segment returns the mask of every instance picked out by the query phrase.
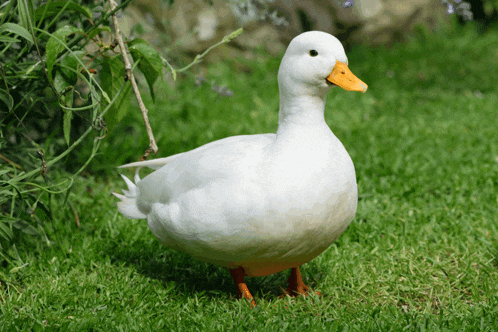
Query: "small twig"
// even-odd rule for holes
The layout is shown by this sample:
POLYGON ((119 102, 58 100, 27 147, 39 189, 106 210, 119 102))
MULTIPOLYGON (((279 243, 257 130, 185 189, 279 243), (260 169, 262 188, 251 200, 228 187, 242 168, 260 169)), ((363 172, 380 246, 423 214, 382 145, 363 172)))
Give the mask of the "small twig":
POLYGON ((180 69, 176 70, 177 72, 181 72, 185 71, 191 67, 192 66, 200 62, 204 56, 205 56, 212 50, 217 47, 221 45, 229 42, 238 36, 243 33, 243 28, 239 28, 223 38, 221 41, 211 46, 201 54, 196 55, 196 56, 193 62, 188 65, 180 69))
POLYGON ((187 70, 194 65, 201 62, 204 57, 212 50, 217 47, 221 45, 229 42, 237 37, 243 33, 243 28, 240 28, 227 35, 219 42, 211 46, 207 49, 201 54, 197 54, 192 62, 186 66, 182 68, 178 69, 174 69, 170 63, 165 58, 161 57, 162 62, 169 67, 172 73, 173 80, 176 80, 177 73, 186 71, 187 70))
MULTIPOLYGON (((126 76, 130 81, 143 117, 146 129, 149 139, 149 147, 144 156, 148 156, 147 151, 151 150, 155 154, 157 153, 158 149, 157 145, 155 141, 148 117, 148 111, 143 102, 136 82, 133 73, 131 64, 127 54, 127 51, 120 33, 120 30, 117 18, 115 13, 112 15, 116 38, 119 44, 121 52, 125 66, 126 72, 126 76)), ((117 6, 115 0, 110 0, 110 7, 113 11, 117 6)))
POLYGON ((10 160, 1 154, 0 155, 0 159, 2 159, 8 163, 12 165, 18 169, 21 170, 23 170, 23 168, 19 165, 16 163, 10 160))
POLYGON ((282 295, 289 296, 290 294, 286 291, 288 290, 284 289, 280 284, 279 286, 280 290, 282 291, 282 295))
POLYGON ((79 228, 81 226, 80 221, 80 219, 76 209, 72 203, 68 201, 69 205, 72 210, 73 213, 75 217, 76 226, 79 228))
POLYGON ((174 81, 176 81, 176 71, 169 62, 165 58, 161 57, 161 60, 170 68, 172 75, 174 81))
POLYGON ((154 152, 150 149, 152 148, 150 148, 146 150, 143 156, 139 158, 139 161, 143 161, 147 159, 151 152, 154 152))

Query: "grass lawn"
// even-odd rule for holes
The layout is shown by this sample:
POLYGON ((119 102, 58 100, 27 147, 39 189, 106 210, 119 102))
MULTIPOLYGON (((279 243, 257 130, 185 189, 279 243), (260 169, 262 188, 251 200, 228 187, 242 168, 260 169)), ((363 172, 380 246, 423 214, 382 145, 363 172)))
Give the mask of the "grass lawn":
MULTIPOLYGON (((278 299, 289 272, 258 278, 247 278, 248 286, 259 305, 252 310, 246 301, 239 301, 228 271, 196 260, 159 244, 143 220, 127 220, 116 212, 116 199, 109 194, 124 187, 115 166, 135 160, 143 153, 147 140, 139 114, 128 114, 103 143, 101 153, 91 164, 92 174, 79 178, 71 190, 70 199, 78 214, 81 226, 77 227, 72 209, 55 211, 53 220, 44 221, 45 239, 26 237, 17 240, 8 253, 18 260, 0 258, 0 331, 224 331, 228 330, 267 331, 498 331, 498 31, 479 36, 471 29, 449 28, 435 35, 422 32, 410 42, 387 48, 356 47, 348 53, 351 71, 370 86, 366 94, 348 92, 335 88, 328 94, 326 121, 346 147, 355 163, 360 197, 357 215, 347 230, 327 251, 301 268, 305 281, 322 296, 278 299)), ((234 59, 210 66, 204 85, 196 88, 191 78, 183 78, 176 87, 161 86, 156 89, 156 106, 149 102, 151 121, 157 137, 161 157, 182 152, 214 140, 233 135, 275 132, 277 127, 278 93, 276 78, 279 60, 262 56, 251 62, 234 59), (230 98, 218 95, 210 88, 213 83, 228 86, 235 94, 230 98)))

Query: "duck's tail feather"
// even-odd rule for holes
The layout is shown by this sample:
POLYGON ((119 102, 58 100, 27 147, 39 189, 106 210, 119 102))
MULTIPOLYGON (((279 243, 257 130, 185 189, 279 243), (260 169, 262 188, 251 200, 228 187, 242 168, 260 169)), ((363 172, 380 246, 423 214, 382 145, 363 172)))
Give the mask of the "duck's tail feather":
POLYGON ((127 218, 132 219, 142 219, 146 218, 146 215, 140 211, 137 205, 138 187, 135 185, 140 181, 139 172, 140 168, 137 168, 134 179, 136 183, 134 183, 129 179, 125 176, 121 174, 122 177, 127 184, 128 190, 122 190, 124 195, 112 193, 117 197, 121 200, 117 204, 119 212, 127 218))

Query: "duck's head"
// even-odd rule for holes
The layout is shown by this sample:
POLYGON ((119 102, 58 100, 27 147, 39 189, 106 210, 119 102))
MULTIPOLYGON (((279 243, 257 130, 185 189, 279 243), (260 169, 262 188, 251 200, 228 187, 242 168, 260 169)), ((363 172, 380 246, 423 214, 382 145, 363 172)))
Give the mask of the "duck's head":
POLYGON ((313 95, 324 95, 330 87, 337 86, 349 91, 359 91, 366 92, 368 86, 356 77, 348 68, 348 60, 341 42, 335 37, 327 33, 318 31, 309 31, 301 34, 294 38, 290 43, 283 58, 279 69, 278 78, 280 90, 285 93, 296 95, 308 94, 313 95))

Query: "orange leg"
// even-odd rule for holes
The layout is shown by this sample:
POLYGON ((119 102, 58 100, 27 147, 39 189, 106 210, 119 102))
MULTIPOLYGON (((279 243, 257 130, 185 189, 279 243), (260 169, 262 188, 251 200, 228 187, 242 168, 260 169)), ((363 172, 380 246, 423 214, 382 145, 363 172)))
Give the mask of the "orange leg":
POLYGON ((251 304, 251 307, 255 307, 256 305, 252 295, 248 289, 248 288, 245 283, 244 278, 246 274, 245 273, 244 268, 240 267, 236 268, 234 268, 229 270, 234 282, 238 292, 239 298, 244 298, 249 300, 251 304))
POLYGON ((291 269, 291 273, 289 278, 288 281, 288 287, 285 291, 280 297, 280 298, 285 296, 287 295, 291 296, 295 296, 304 295, 305 296, 308 291, 309 287, 308 286, 304 284, 299 267, 296 267, 291 269))

